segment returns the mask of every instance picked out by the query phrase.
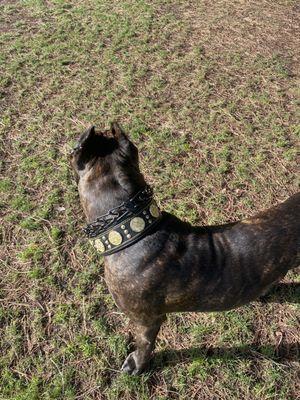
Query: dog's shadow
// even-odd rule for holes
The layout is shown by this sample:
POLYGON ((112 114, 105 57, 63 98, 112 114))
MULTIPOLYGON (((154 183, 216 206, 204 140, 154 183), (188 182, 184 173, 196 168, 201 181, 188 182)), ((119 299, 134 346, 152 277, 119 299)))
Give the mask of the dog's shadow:
POLYGON ((185 349, 175 350, 163 350, 157 352, 153 361, 155 370, 162 370, 169 366, 174 366, 178 364, 185 364, 200 359, 207 358, 211 361, 215 359, 220 359, 224 361, 231 359, 245 359, 252 360, 266 358, 277 362, 294 361, 299 361, 300 351, 300 342, 293 343, 283 343, 277 346, 271 345, 259 345, 255 344, 230 347, 193 347, 185 349))
MULTIPOLYGON (((193 347, 185 349, 175 350, 169 349, 156 352, 156 355, 153 361, 155 370, 161 370, 168 366, 174 366, 179 363, 188 363, 194 360, 206 357, 213 359, 221 359, 225 361, 229 359, 247 359, 252 360, 262 358, 267 358, 278 362, 283 361, 299 361, 300 353, 300 342, 288 343, 283 343, 276 345, 259 345, 254 343, 250 345, 244 345, 232 347, 193 347)), ((269 293, 257 301, 264 303, 300 303, 300 283, 285 283, 283 282, 276 285, 269 293)))
POLYGON ((294 282, 287 283, 281 282, 275 286, 264 296, 259 298, 258 301, 264 303, 278 303, 282 304, 287 303, 300 303, 300 283, 294 282))

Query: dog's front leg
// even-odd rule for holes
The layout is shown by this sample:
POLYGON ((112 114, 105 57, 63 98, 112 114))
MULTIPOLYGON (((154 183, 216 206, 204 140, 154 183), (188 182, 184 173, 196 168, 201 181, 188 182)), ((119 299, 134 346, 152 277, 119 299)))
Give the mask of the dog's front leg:
POLYGON ((165 319, 165 317, 160 317, 160 318, 141 323, 135 323, 136 328, 135 337, 136 350, 128 355, 128 356, 123 364, 121 370, 131 375, 137 375, 141 373, 147 366, 150 359, 151 354, 154 348, 156 338, 162 323, 165 319))

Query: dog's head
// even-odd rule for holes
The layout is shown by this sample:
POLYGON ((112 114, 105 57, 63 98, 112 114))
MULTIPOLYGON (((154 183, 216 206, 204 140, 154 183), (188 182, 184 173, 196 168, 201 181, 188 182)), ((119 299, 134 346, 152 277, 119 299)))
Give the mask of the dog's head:
POLYGON ((111 124, 111 129, 103 132, 97 132, 94 127, 90 128, 81 135, 76 146, 71 154, 71 164, 75 172, 78 182, 78 188, 81 202, 88 220, 92 220, 111 209, 130 197, 145 185, 144 179, 139 169, 139 164, 138 151, 136 147, 129 139, 120 126, 115 122, 111 124))

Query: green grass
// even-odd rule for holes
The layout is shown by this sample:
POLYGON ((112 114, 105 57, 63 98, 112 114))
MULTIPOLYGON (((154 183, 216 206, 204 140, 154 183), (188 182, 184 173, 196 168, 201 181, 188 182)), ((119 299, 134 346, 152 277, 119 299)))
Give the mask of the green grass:
MULTIPOLYGON (((128 321, 115 306, 105 284, 101 261, 80 232, 84 221, 67 155, 77 136, 90 124, 106 129, 112 119, 119 119, 141 151, 141 166, 162 208, 192 222, 200 224, 220 223, 246 217, 282 200, 298 190, 297 171, 297 142, 299 138, 299 67, 295 59, 298 49, 296 27, 300 22, 295 0, 239 2, 220 0, 214 2, 194 1, 53 1, 26 0, 1 2, 0 7, 0 132, 1 136, 0 187, 1 240, 0 327, 0 400, 79 399, 198 399, 293 400, 299 396, 299 330, 297 322, 299 294, 291 288, 279 304, 275 293, 267 303, 255 303, 227 313, 199 314, 193 313, 170 315, 159 335, 156 358, 152 362, 152 369, 140 377, 128 377, 118 372, 127 352, 126 337, 128 321)), ((299 275, 291 272, 285 282, 299 281, 299 275)))

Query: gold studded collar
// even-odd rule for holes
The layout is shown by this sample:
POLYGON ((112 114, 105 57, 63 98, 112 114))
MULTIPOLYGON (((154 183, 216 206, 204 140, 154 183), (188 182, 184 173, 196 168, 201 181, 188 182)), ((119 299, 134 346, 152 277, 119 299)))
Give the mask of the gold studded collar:
POLYGON ((109 255, 117 252, 127 247, 136 242, 146 235, 159 221, 161 217, 161 213, 153 197, 153 190, 148 186, 135 195, 135 196, 103 216, 98 218, 94 223, 88 225, 84 230, 89 237, 91 242, 98 251, 103 255, 109 255), (103 223, 99 226, 99 221, 102 222, 108 220, 103 227, 103 223), (106 216, 112 216, 112 219, 108 218, 106 216))

